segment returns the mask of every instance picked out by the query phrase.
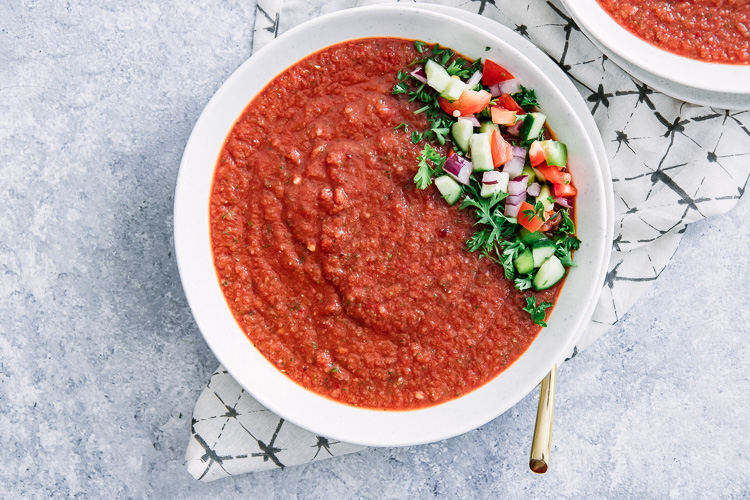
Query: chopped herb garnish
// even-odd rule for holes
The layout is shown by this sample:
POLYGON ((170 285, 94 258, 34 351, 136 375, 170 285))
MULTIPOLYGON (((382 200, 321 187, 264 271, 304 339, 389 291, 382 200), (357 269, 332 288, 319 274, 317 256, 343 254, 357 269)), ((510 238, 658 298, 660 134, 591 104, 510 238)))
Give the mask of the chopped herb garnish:
POLYGON ((537 98, 533 89, 529 89, 521 85, 520 87, 520 91, 510 95, 519 105, 523 110, 528 112, 533 111, 536 106, 538 106, 537 98))
POLYGON ((507 193, 501 192, 494 194, 490 199, 479 196, 479 183, 476 179, 472 179, 472 185, 465 187, 466 195, 460 209, 471 207, 476 208, 475 216, 477 220, 474 225, 482 225, 490 227, 479 228, 471 239, 466 242, 470 251, 484 250, 487 254, 491 253, 496 243, 513 235, 517 227, 517 219, 506 217, 498 204, 507 197, 507 193))
POLYGON ((545 221, 544 214, 545 212, 543 203, 541 201, 537 201, 533 209, 534 210, 524 210, 523 214, 530 222, 535 216, 539 220, 543 222, 545 221))
POLYGON ((426 143, 421 155, 417 157, 419 167, 417 173, 414 178, 414 181, 418 189, 424 189, 432 183, 432 176, 438 173, 442 172, 442 167, 446 159, 441 155, 430 145, 426 143))
POLYGON ((530 289, 532 286, 533 276, 529 274, 527 275, 523 275, 514 279, 515 286, 518 290, 523 291, 530 289))
POLYGON ((502 259, 500 263, 503 267, 505 272, 506 278, 511 279, 515 276, 516 270, 513 264, 515 259, 520 253, 526 249, 526 247, 517 236, 514 240, 501 242, 502 254, 502 259))
POLYGON ((522 309, 529 313, 533 322, 538 325, 545 327, 547 326, 545 321, 546 317, 546 309, 552 306, 552 303, 547 302, 543 302, 537 306, 535 297, 531 296, 526 298, 527 305, 522 309))
POLYGON ((424 53, 427 44, 421 41, 415 41, 414 44, 417 51, 417 52, 421 54, 424 53))
POLYGON ((394 87, 392 92, 394 95, 403 94, 407 93, 408 89, 407 83, 403 81, 399 81, 394 87))
POLYGON ((560 225, 560 231, 567 235, 574 234, 575 232, 575 226, 573 222, 570 217, 568 209, 564 209, 559 211, 560 216, 562 217, 562 221, 560 225))
POLYGON ((442 127, 444 128, 432 128, 431 131, 435 134, 436 138, 442 146, 445 142, 445 135, 449 133, 450 129, 446 127, 442 127))

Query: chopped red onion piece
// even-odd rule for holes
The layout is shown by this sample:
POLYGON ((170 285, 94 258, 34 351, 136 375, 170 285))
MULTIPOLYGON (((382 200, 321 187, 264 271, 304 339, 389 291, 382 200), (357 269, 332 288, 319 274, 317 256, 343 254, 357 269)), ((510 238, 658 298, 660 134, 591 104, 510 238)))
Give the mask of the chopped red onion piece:
POLYGON ((502 176, 500 171, 494 171, 490 171, 484 172, 482 179, 482 184, 489 185, 497 184, 502 176))
POLYGON ((539 183, 533 182, 535 183, 530 184, 527 189, 527 193, 531 196, 536 197, 540 195, 541 190, 541 186, 539 183))
POLYGON ((500 83, 492 85, 489 86, 490 92, 493 97, 498 97, 503 94, 503 93, 500 88, 500 83))
POLYGON ((502 95, 503 94, 512 94, 516 93, 520 91, 520 83, 516 78, 504 81, 497 84, 502 95))
POLYGON ((513 179, 521 175, 522 175, 524 164, 524 158, 514 157, 512 159, 504 164, 503 169, 504 172, 508 173, 510 178, 513 179))
POLYGON ((447 158, 443 166, 444 171, 458 182, 465 185, 469 185, 472 172, 473 172, 473 164, 469 161, 455 153, 447 158))
POLYGON ((512 154, 515 157, 519 157, 525 159, 526 157, 527 149, 519 146, 511 146, 512 154))
POLYGON ((466 120, 470 122, 471 122, 472 126, 475 127, 480 127, 481 125, 480 121, 474 116, 476 115, 469 115, 465 116, 462 116, 457 119, 462 120, 466 120))
POLYGON ((573 208, 573 203, 570 199, 562 197, 558 197, 556 198, 555 199, 555 203, 562 206, 566 208, 573 208))
POLYGON ((506 203, 504 213, 505 216, 510 217, 517 217, 521 206, 521 201, 517 204, 512 204, 508 198, 506 198, 506 203))
POLYGON ((523 122, 523 116, 522 114, 519 118, 517 114, 517 119, 514 125, 510 126, 506 128, 506 132, 511 135, 515 137, 518 137, 520 132, 520 128, 523 122))
POLYGON ((519 205, 523 203, 526 199, 526 192, 515 195, 510 195, 506 198, 508 202, 514 205, 519 205))
POLYGON ((522 194, 525 196, 528 183, 528 176, 524 175, 523 176, 519 176, 511 180, 508 185, 508 193, 511 195, 518 195, 522 194))
POLYGON ((422 66, 418 66, 410 73, 414 78, 423 83, 427 83, 427 78, 426 73, 423 67, 422 66))
POLYGON ((482 71, 477 71, 466 81, 467 88, 471 89, 477 84, 481 81, 483 75, 482 71))

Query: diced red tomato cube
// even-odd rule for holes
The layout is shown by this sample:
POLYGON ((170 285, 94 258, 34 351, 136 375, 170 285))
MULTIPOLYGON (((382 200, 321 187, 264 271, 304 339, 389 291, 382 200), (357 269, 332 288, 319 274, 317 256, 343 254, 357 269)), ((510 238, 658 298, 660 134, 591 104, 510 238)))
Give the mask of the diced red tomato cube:
POLYGON ((504 68, 493 61, 486 59, 484 61, 484 67, 482 77, 482 83, 487 86, 494 85, 501 82, 515 78, 514 75, 504 68))
POLYGON ((554 184, 554 188, 555 196, 569 198, 573 197, 577 195, 577 190, 572 184, 568 183, 566 184, 554 184))
POLYGON ((508 110, 498 106, 495 106, 490 108, 492 122, 501 125, 511 125, 515 124, 516 118, 516 112, 508 110))
POLYGON ((516 111, 516 114, 519 115, 526 114, 523 110, 513 98, 508 94, 503 94, 497 98, 497 104, 505 109, 512 111, 516 111))
POLYGON ((533 206, 527 202, 522 202, 517 218, 518 223, 529 231, 534 232, 538 231, 544 223, 546 221, 540 219, 534 214, 531 215, 531 217, 523 212, 528 211, 534 212, 534 206, 533 206))
MULTIPOLYGON (((543 149, 541 145, 540 141, 536 140, 531 145, 529 151, 529 156, 530 162, 533 167, 536 167, 541 164, 545 163, 545 158, 543 149)), ((544 172, 541 173, 544 175, 544 172)))
POLYGON ((461 116, 467 116, 481 112, 489 103, 492 98, 491 94, 485 90, 475 91, 470 89, 466 89, 457 100, 451 102, 441 97, 438 97, 438 102, 442 109, 449 115, 454 116, 454 111, 458 111, 461 116))
POLYGON ((496 130, 493 130, 490 140, 491 152, 492 153, 493 165, 496 168, 508 162, 513 158, 512 150, 512 146, 506 141, 502 137, 496 130))
POLYGON ((565 184, 565 178, 559 168, 555 166, 551 166, 544 164, 534 167, 540 171, 546 180, 554 184, 565 184))

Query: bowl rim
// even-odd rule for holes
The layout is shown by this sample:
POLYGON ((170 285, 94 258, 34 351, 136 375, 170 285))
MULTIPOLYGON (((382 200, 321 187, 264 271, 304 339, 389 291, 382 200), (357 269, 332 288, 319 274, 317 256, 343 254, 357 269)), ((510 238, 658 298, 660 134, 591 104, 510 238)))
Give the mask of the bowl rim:
POLYGON ((706 62, 674 54, 649 43, 629 31, 614 20, 596 0, 562 0, 566 9, 581 27, 608 49, 626 61, 654 75, 681 85, 701 90, 733 94, 750 94, 750 65, 736 65, 706 62))
MULTIPOLYGON (((264 406, 291 422, 321 435, 352 443, 376 446, 403 446, 445 439, 473 429, 500 415, 530 392, 563 355, 588 317, 586 313, 601 291, 598 273, 609 247, 605 240, 591 242, 591 251, 597 260, 593 278, 581 278, 592 282, 586 290, 585 301, 589 306, 572 312, 572 320, 564 325, 571 330, 546 357, 544 366, 522 367, 531 372, 518 385, 505 388, 509 394, 502 403, 495 406, 476 404, 489 386, 495 386, 492 394, 498 394, 497 381, 516 368, 545 334, 541 333, 522 357, 492 381, 461 397, 439 405, 415 410, 397 411, 357 408, 337 402, 303 388, 281 373, 256 350, 237 324, 226 305, 216 277, 209 243, 210 276, 206 274, 205 261, 196 260, 194 245, 202 246, 209 237, 195 231, 195 220, 187 215, 196 211, 195 199, 203 200, 210 186, 197 186, 191 177, 196 168, 208 168, 194 165, 203 146, 201 137, 211 125, 211 116, 229 112, 222 108, 222 100, 236 90, 253 64, 262 64, 272 58, 277 46, 302 41, 306 33, 322 29, 327 23, 356 22, 366 9, 369 20, 377 16, 405 15, 416 16, 437 23, 450 23, 453 27, 478 36, 523 61, 527 71, 539 73, 554 94, 557 105, 570 110, 570 114, 583 131, 581 138, 587 150, 585 156, 601 167, 588 134, 556 85, 522 54, 508 43, 485 31, 445 15, 411 7, 371 6, 339 11, 311 20, 287 32, 259 51, 232 74, 211 99, 198 120, 185 148, 175 191, 174 238, 177 263, 185 294, 199 328, 212 351, 237 381, 264 406), (434 419, 454 425, 424 430, 425 422, 434 419), (205 297, 214 288, 221 296, 222 308, 205 297), (282 391, 268 389, 268 377, 282 387, 282 391), (464 406, 473 406, 481 410, 467 415, 464 406), (240 357, 238 350, 244 350, 249 359, 240 357), (406 429, 390 428, 407 423, 406 429), (263 378, 263 384, 256 383, 256 378, 263 378), (317 415, 314 411, 323 411, 325 415, 317 415)), ((406 33, 391 35, 368 34, 343 38, 304 52, 309 54, 343 40, 379 36, 415 37, 406 33)), ((600 169, 591 166, 594 182, 606 190, 600 169)), ((285 68, 307 56, 303 54, 273 73, 258 91, 285 68)), ((600 224, 603 235, 610 220, 604 213, 594 224, 600 224)), ((219 151, 215 150, 209 174, 212 180, 219 151)), ((251 99, 247 99, 239 109, 234 109, 233 123, 251 99)), ((208 198, 205 197, 205 223, 208 234, 208 198)), ((602 198, 594 200, 604 209, 606 202, 602 198)), ((231 126, 222 137, 220 148, 231 126)))

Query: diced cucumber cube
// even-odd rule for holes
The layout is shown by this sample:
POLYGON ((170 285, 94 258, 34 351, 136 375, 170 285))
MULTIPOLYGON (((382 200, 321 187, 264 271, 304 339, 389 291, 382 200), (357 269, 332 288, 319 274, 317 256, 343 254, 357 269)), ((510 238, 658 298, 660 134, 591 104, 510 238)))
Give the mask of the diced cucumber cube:
POLYGON ((450 81, 446 87, 440 94, 440 96, 451 101, 459 99, 464 90, 467 88, 467 85, 459 79, 455 78, 451 78, 450 81))
POLYGON ((528 176, 528 185, 536 181, 536 175, 532 167, 528 165, 523 166, 522 174, 520 175, 524 175, 528 176))
POLYGON ((552 241, 548 240, 543 240, 539 243, 545 242, 544 243, 548 242, 551 245, 546 245, 534 246, 532 249, 533 260, 535 269, 541 267, 545 261, 555 253, 556 247, 552 241))
POLYGON ((439 191, 448 204, 451 205, 455 204, 461 196, 462 190, 460 184, 449 176, 445 175, 436 178, 434 182, 439 191))
POLYGON ((542 290, 550 288, 558 282, 565 274, 565 269, 559 259, 554 255, 552 255, 542 264, 533 280, 533 285, 536 290, 542 290))
POLYGON ((494 194, 502 192, 507 192, 507 190, 509 179, 509 174, 506 172, 497 172, 498 176, 497 184, 482 184, 480 195, 483 197, 488 198, 492 197, 494 194))
POLYGON ((546 140, 541 142, 542 147, 547 165, 564 166, 567 164, 567 148, 565 144, 558 141, 546 140))
POLYGON ((518 255, 514 260, 514 265, 519 274, 527 274, 532 272, 534 268, 534 264, 533 257, 531 250, 526 249, 518 255))
POLYGON ((490 145, 490 138, 489 134, 484 133, 472 134, 469 142, 469 146, 471 154, 474 171, 489 171, 494 169, 494 167, 490 145))
POLYGON ((438 92, 443 92, 449 84, 452 79, 445 69, 438 63, 432 60, 428 60, 425 65, 425 72, 427 76, 427 84, 438 92))
POLYGON ((538 112, 526 114, 522 125, 519 130, 519 136, 524 140, 529 140, 536 139, 539 135, 546 119, 545 115, 538 112))
POLYGON ((461 150, 465 152, 469 150, 469 141, 473 133, 474 128, 472 124, 469 120, 459 119, 451 126, 451 133, 455 143, 456 143, 461 150))
POLYGON ((487 133, 491 138, 492 132, 492 131, 496 131, 500 134, 499 125, 496 124, 492 122, 482 122, 479 128, 479 132, 482 133, 487 133))
POLYGON ((536 202, 542 202, 545 211, 550 211, 554 209, 554 202, 550 201, 551 192, 548 184, 544 183, 541 188, 539 196, 536 197, 536 202))

